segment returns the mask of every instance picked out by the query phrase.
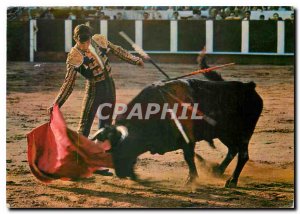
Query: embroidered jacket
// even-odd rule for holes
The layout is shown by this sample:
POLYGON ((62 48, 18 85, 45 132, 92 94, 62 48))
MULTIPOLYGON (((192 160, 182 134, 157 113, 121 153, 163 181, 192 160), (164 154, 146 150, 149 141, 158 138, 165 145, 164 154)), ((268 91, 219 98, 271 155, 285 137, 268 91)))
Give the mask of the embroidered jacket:
POLYGON ((96 81, 96 82, 104 80, 110 76, 111 71, 111 67, 108 59, 107 54, 110 51, 123 60, 131 64, 138 65, 142 59, 131 54, 125 50, 121 47, 114 44, 108 41, 103 35, 99 34, 95 34, 91 40, 91 44, 89 48, 89 51, 85 52, 81 51, 76 45, 72 48, 68 55, 66 62, 66 66, 67 72, 65 77, 64 82, 60 89, 60 91, 56 98, 54 103, 56 103, 61 107, 68 98, 72 92, 74 87, 77 73, 78 72, 87 79, 90 80, 96 81))

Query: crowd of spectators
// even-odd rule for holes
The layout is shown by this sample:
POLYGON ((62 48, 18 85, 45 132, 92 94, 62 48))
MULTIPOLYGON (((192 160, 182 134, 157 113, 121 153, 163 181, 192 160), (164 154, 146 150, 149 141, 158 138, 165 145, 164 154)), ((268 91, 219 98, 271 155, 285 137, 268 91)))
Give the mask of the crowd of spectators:
MULTIPOLYGON (((263 20, 294 20, 294 13, 291 13, 289 17, 282 18, 279 14, 283 11, 293 11, 293 7, 276 7, 272 6, 268 7, 257 6, 245 7, 233 7, 229 6, 223 7, 196 7, 186 6, 178 7, 180 6, 168 7, 163 6, 137 7, 129 7, 56 7, 51 8, 39 7, 28 7, 19 9, 15 14, 15 19, 26 21, 32 19, 67 19, 74 20, 78 19, 91 20, 113 20, 132 19, 155 20, 169 19, 170 20, 251 20, 251 13, 258 11, 262 13, 256 19, 263 20), (137 16, 133 18, 127 17, 125 11, 130 11, 137 14, 137 16), (264 13, 265 11, 269 11, 273 12, 273 15, 266 17, 264 13)), ((16 8, 8 8, 8 16, 11 15, 16 8)))

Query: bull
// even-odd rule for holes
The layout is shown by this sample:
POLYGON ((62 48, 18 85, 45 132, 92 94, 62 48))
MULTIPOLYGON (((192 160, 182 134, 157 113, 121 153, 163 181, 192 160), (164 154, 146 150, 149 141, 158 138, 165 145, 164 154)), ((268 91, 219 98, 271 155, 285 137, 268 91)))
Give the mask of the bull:
POLYGON ((213 172, 218 175, 222 175, 227 167, 237 154, 238 158, 236 167, 232 175, 226 182, 225 187, 236 187, 242 170, 249 158, 248 147, 252 135, 263 108, 263 102, 261 98, 255 90, 255 83, 252 82, 246 83, 235 81, 223 81, 221 76, 213 72, 206 77, 216 81, 204 81, 197 79, 189 79, 185 80, 181 79, 167 82, 163 84, 154 84, 147 87, 140 92, 128 105, 128 111, 116 118, 115 124, 98 131, 94 137, 101 141, 108 140, 112 146, 111 152, 112 152, 116 175, 121 178, 130 177, 132 180, 137 178, 133 168, 139 155, 149 151, 153 154, 157 153, 162 155, 164 153, 181 149, 183 150, 184 158, 188 165, 189 169, 189 177, 188 182, 192 182, 199 176, 194 161, 195 154, 194 150, 196 142, 203 140, 212 143, 213 139, 217 138, 228 148, 228 152, 224 160, 218 165, 213 168, 213 172), (211 118, 217 123, 213 124, 206 120, 193 120, 189 118, 180 120, 182 126, 189 140, 188 144, 170 116, 163 120, 158 119, 161 111, 147 119, 127 119, 128 113, 136 103, 140 103, 143 107, 149 103, 157 103, 161 105, 166 102, 172 106, 177 102, 170 96, 170 93, 185 103, 193 104, 198 103, 198 111, 209 118, 211 118))

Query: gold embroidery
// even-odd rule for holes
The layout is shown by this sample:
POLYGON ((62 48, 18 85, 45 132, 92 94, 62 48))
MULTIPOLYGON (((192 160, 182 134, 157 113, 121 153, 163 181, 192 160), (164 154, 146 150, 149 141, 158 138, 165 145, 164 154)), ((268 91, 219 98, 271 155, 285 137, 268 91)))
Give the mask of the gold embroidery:
POLYGON ((71 66, 69 63, 67 66, 67 74, 66 74, 64 82, 60 89, 60 91, 55 100, 54 103, 56 103, 61 107, 68 98, 72 92, 75 84, 76 76, 77 72, 74 70, 74 66, 71 66))
MULTIPOLYGON (((106 76, 104 75, 100 75, 102 76, 98 76, 94 78, 95 83, 96 82, 99 82, 105 80, 106 78, 106 76)), ((111 77, 112 76, 110 72, 109 72, 108 76, 111 77)))
POLYGON ((131 54, 127 51, 121 47, 113 44, 114 43, 108 42, 108 45, 112 52, 117 56, 123 60, 127 62, 132 64, 137 65, 142 59, 138 57, 131 54))
POLYGON ((104 35, 99 34, 95 34, 92 38, 97 44, 98 46, 103 48, 107 49, 108 45, 108 41, 104 35))
POLYGON ((98 52, 100 51, 96 51, 100 48, 96 47, 94 47, 93 44, 93 42, 89 47, 89 53, 94 60, 95 58, 95 60, 102 70, 103 68, 104 70, 104 65, 102 60, 100 56, 102 55, 98 52))
POLYGON ((68 56, 66 63, 74 66, 77 68, 82 65, 84 58, 82 54, 77 48, 73 47, 69 53, 68 56))
MULTIPOLYGON (((93 61, 88 65, 88 66, 91 71, 92 69, 93 75, 93 76, 97 76, 102 74, 103 72, 99 63, 98 63, 100 59, 99 60, 99 56, 98 58, 95 52, 94 55, 92 51, 88 51, 86 54, 87 57, 91 60, 93 61)), ((91 50, 91 46, 90 45, 89 50, 91 50)))
MULTIPOLYGON (((82 108, 79 125, 78 128, 78 133, 80 133, 82 134, 87 124, 89 119, 89 115, 91 111, 92 106, 94 102, 96 92, 95 83, 94 81, 88 81, 86 84, 85 95, 83 103, 82 108)), ((94 117, 92 120, 93 121, 94 117)))

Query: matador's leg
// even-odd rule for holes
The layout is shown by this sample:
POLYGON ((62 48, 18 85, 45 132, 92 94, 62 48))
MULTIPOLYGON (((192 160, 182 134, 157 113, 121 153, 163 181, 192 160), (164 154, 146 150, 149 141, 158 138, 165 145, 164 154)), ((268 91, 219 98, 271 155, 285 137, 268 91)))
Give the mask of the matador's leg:
POLYGON ((112 104, 111 105, 111 107, 106 107, 102 108, 101 113, 101 115, 99 111, 98 114, 99 121, 98 126, 99 129, 112 124, 112 119, 116 101, 115 88, 114 82, 112 79, 110 84, 108 84, 108 82, 100 82, 101 86, 96 88, 98 89, 96 90, 100 90, 101 95, 99 98, 99 105, 106 103, 112 104), (100 117, 102 116, 109 116, 109 118, 108 119, 104 119, 100 117))
POLYGON ((96 94, 95 82, 93 81, 87 81, 85 90, 85 94, 83 102, 82 107, 79 125, 78 126, 78 133, 82 134, 87 137, 89 135, 91 127, 93 123, 94 118, 97 111, 98 105, 96 106, 95 98, 96 94))

